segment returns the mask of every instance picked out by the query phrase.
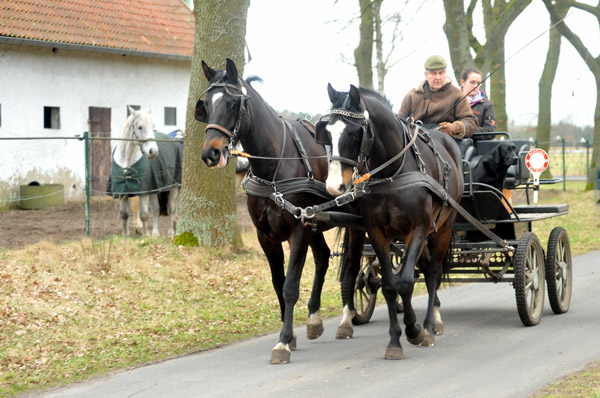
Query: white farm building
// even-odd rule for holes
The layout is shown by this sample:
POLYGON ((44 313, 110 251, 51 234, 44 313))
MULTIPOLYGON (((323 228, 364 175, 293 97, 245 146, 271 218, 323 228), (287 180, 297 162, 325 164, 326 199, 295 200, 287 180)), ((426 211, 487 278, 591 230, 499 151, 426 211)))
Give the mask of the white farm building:
MULTIPOLYGON (((89 131, 91 136, 120 137, 128 112, 128 106, 151 108, 156 130, 167 133, 184 128, 194 36, 194 18, 192 12, 182 0, 98 0, 90 1, 68 0, 0 0, 0 208, 14 207, 18 203, 20 186, 36 181, 42 184, 63 184, 65 201, 84 199, 85 154, 83 141, 61 137, 73 137, 89 131), (3 140, 3 138, 60 138, 50 139, 3 140)), ((90 145, 90 184, 93 194, 100 195, 104 193, 110 169, 111 141, 92 141, 90 145)))

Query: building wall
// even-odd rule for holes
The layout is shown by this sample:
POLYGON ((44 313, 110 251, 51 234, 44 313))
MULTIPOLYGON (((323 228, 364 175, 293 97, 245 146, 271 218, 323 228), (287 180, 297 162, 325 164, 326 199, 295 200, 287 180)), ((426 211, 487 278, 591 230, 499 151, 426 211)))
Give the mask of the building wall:
MULTIPOLYGON (((82 134, 89 129, 87 125, 89 106, 111 108, 111 137, 120 137, 127 115, 127 105, 138 105, 144 108, 151 108, 156 130, 168 133, 185 127, 185 116, 190 75, 190 62, 146 57, 127 56, 22 45, 0 44, 0 137, 70 137, 82 134), (60 129, 44 128, 44 106, 60 108, 60 129), (176 126, 164 126, 164 107, 176 107, 176 126)), ((65 200, 82 200, 84 196, 84 141, 59 139, 53 140, 0 141, 0 208, 14 207, 19 196, 19 186, 32 182, 65 184, 65 200)))

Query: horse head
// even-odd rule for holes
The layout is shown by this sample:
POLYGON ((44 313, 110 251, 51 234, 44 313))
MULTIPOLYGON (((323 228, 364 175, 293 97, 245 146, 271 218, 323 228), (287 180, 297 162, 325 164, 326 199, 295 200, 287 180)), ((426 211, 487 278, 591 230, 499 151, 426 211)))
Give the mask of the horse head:
POLYGON ((331 146, 330 166, 326 186, 329 193, 333 195, 340 195, 346 193, 350 188, 353 176, 358 170, 368 154, 372 145, 373 137, 369 123, 369 113, 366 109, 359 92, 355 86, 351 85, 349 92, 338 92, 329 83, 328 92, 332 105, 331 113, 328 121, 321 121, 316 124, 316 139, 320 144, 331 146))
POLYGON ((145 141, 155 139, 154 130, 154 124, 150 116, 151 109, 137 111, 129 106, 130 115, 126 124, 126 128, 124 134, 128 138, 134 139, 137 145, 139 145, 143 155, 150 159, 155 158, 158 154, 158 146, 156 141, 145 141))
POLYGON ((205 139, 201 153, 201 157, 208 167, 214 167, 221 168, 226 166, 228 162, 228 155, 233 146, 238 142, 238 134, 243 116, 246 114, 247 90, 243 82, 239 77, 237 68, 233 60, 227 59, 226 64, 226 70, 222 71, 214 70, 202 61, 203 72, 209 84, 209 88, 199 97, 206 94, 206 99, 198 99, 195 110, 195 119, 206 124, 205 139))

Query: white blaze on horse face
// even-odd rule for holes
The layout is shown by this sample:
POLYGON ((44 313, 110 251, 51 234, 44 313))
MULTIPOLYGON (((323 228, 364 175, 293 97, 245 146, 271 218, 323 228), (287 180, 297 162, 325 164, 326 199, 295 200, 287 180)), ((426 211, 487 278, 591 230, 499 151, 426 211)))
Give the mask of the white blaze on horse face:
MULTIPOLYGON (((344 193, 340 190, 340 186, 343 184, 342 165, 339 160, 331 160, 329 167, 328 177, 326 181, 326 187, 329 193, 333 195, 338 195, 344 193)), ((328 125, 326 128, 331 134, 332 148, 332 156, 340 156, 339 151, 339 141, 343 132, 347 126, 343 121, 339 120, 332 125, 328 125)))
MULTIPOLYGON (((140 139, 155 139, 154 130, 154 124, 148 113, 137 112, 136 119, 134 122, 134 127, 136 136, 140 139)), ((141 143, 140 147, 142 152, 147 158, 151 159, 155 158, 158 154, 158 146, 156 141, 147 141, 141 143)))
POLYGON ((224 94, 222 92, 218 92, 214 94, 211 99, 212 103, 213 110, 215 108, 217 104, 222 98, 224 94))

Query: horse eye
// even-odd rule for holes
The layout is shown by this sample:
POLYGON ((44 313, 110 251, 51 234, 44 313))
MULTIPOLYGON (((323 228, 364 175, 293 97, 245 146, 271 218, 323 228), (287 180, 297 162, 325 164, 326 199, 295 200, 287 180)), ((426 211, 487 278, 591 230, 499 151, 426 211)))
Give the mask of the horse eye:
POLYGON ((235 110, 237 106, 238 102, 236 101, 230 101, 228 104, 228 108, 231 110, 235 110))

